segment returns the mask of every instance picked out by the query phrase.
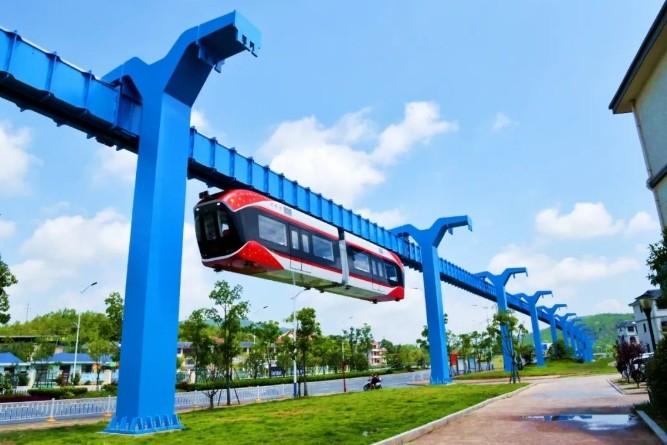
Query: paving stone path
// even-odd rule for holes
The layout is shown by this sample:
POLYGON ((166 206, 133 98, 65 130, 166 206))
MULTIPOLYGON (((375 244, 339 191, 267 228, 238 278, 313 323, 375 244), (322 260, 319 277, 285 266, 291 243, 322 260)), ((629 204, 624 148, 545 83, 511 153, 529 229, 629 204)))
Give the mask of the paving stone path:
POLYGON ((544 445, 555 444, 604 444, 641 445, 662 444, 661 440, 637 417, 630 417, 632 405, 648 400, 646 394, 621 394, 607 381, 618 378, 618 374, 606 376, 564 377, 535 380, 532 387, 509 398, 498 400, 478 410, 454 420, 442 427, 411 442, 416 445, 455 444, 532 444, 544 445), (590 419, 579 415, 593 415, 590 419), (607 416, 614 413, 621 416, 607 416), (565 415, 577 415, 570 418, 565 415))

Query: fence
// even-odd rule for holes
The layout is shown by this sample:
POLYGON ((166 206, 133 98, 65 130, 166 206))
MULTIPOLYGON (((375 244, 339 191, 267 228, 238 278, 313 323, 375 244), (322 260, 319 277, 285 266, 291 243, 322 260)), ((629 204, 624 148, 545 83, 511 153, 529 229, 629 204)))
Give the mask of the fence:
MULTIPOLYGON (((38 401, 7 403, 0 403, 0 425, 29 422, 52 421, 68 419, 102 417, 112 417, 116 409, 116 397, 109 396, 105 398, 74 399, 38 401)), ((289 397, 285 389, 285 384, 276 386, 254 387, 231 389, 231 399, 233 404, 237 404, 279 399, 289 397)), ((202 391, 175 393, 175 409, 180 410, 186 410, 206 407, 210 404, 209 397, 202 391)), ((214 396, 214 406, 226 404, 226 392, 223 388, 214 396)))

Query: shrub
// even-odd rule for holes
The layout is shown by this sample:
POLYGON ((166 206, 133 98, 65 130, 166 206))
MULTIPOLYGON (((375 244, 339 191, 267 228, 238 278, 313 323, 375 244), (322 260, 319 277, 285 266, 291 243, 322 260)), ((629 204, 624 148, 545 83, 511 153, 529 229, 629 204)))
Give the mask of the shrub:
POLYGON ((660 341, 655 351, 653 358, 649 360, 646 366, 647 385, 651 404, 662 416, 667 416, 667 337, 660 341))
POLYGON ((561 339, 559 339, 549 347, 549 354, 550 358, 558 360, 563 359, 571 357, 568 350, 565 345, 564 341, 561 339))
POLYGON ((81 378, 81 374, 78 372, 76 372, 73 377, 72 379, 72 383, 75 385, 78 385, 80 382, 81 378))
POLYGON ((110 383, 102 386, 102 391, 103 391, 110 395, 117 395, 118 387, 117 383, 110 383))
POLYGON ((23 372, 22 372, 18 374, 18 386, 27 386, 29 382, 29 378, 27 373, 23 372))
POLYGON ((32 396, 49 397, 47 398, 62 399, 75 398, 75 397, 84 395, 87 391, 87 388, 67 387, 62 387, 58 388, 33 388, 28 390, 28 394, 32 396))

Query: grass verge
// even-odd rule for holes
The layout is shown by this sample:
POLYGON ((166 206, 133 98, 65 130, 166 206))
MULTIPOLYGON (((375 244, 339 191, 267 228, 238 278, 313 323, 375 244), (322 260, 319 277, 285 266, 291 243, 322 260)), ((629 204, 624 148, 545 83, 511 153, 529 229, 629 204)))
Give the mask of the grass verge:
MULTIPOLYGON (((544 367, 539 367, 533 364, 525 366, 519 373, 519 377, 531 377, 557 375, 564 376, 587 375, 612 374, 617 372, 616 368, 610 365, 610 359, 600 360, 587 363, 581 363, 571 360, 546 361, 544 367)), ((465 380, 488 379, 505 378, 509 379, 509 373, 502 370, 466 374, 454 377, 455 380, 465 380)))
POLYGON ((107 424, 103 422, 93 424, 38 430, 18 431, 0 434, 0 445, 39 444, 94 444, 98 445, 115 444, 183 444, 204 443, 208 445, 232 443, 236 445, 253 444, 371 444, 462 410, 488 399, 516 390, 523 385, 495 384, 491 385, 441 385, 388 389, 380 391, 360 392, 239 406, 208 411, 200 411, 181 414, 179 418, 185 427, 183 431, 135 437, 98 434, 107 424))

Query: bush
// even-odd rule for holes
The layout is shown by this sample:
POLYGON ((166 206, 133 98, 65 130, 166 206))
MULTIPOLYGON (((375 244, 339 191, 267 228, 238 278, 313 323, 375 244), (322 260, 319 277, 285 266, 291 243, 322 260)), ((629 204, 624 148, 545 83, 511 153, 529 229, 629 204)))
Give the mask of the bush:
POLYGON ((655 351, 653 358, 648 361, 646 365, 646 372, 648 392, 651 405, 663 416, 667 416, 667 337, 660 341, 655 351))
POLYGON ((67 387, 61 387, 59 388, 33 388, 28 390, 28 394, 32 396, 36 396, 52 398, 57 399, 63 399, 76 398, 77 396, 81 396, 87 393, 87 388, 67 387))
POLYGON ((103 391, 110 395, 117 395, 118 390, 118 386, 117 383, 109 383, 111 384, 106 384, 102 386, 102 391, 103 391))
POLYGON ((29 378, 27 373, 23 372, 22 372, 18 374, 18 386, 27 386, 29 382, 29 378))
POLYGON ((76 372, 73 377, 72 380, 73 385, 78 385, 80 382, 81 378, 81 374, 77 372, 76 372))

